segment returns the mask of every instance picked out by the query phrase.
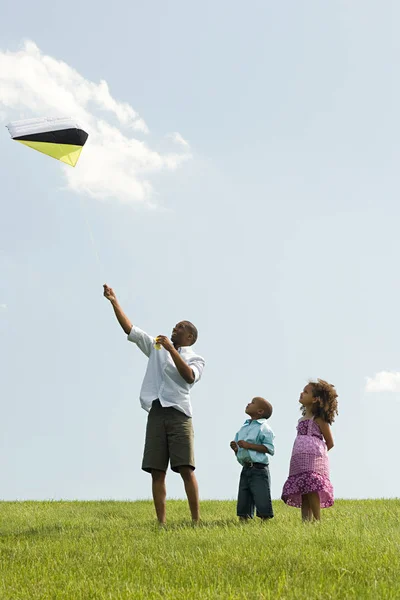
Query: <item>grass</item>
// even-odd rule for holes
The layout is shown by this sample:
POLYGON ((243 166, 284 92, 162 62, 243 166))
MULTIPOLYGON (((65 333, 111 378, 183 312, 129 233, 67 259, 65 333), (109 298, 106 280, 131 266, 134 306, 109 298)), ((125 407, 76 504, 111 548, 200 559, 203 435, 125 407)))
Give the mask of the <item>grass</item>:
POLYGON ((0 502, 0 600, 71 599, 165 599, 170 600, 224 599, 229 600, 294 599, 305 600, 400 599, 400 500, 337 501, 333 508, 322 511, 322 523, 302 524, 299 511, 278 501, 274 503, 275 519, 266 523, 254 522, 239 525, 235 516, 235 503, 227 501, 202 502, 202 525, 194 529, 189 523, 187 502, 171 500, 168 504, 168 528, 160 531, 155 523, 152 502, 0 502))

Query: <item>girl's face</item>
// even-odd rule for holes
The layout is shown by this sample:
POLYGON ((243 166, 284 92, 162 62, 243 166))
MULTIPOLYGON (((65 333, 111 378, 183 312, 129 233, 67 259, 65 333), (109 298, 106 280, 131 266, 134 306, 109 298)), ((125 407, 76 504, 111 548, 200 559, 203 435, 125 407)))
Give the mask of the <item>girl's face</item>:
POLYGON ((307 407, 312 405, 315 399, 313 395, 313 387, 311 384, 307 384, 309 385, 306 385, 303 391, 300 395, 299 401, 303 406, 307 407))

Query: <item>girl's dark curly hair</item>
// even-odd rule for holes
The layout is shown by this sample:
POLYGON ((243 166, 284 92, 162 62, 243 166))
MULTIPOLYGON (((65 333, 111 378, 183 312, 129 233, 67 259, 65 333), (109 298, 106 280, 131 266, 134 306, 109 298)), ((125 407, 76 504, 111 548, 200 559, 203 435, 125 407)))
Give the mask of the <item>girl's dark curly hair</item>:
MULTIPOLYGON (((318 399, 312 404, 312 410, 314 417, 319 417, 329 424, 333 423, 338 412, 338 400, 337 402, 338 395, 333 385, 323 380, 319 379, 316 382, 312 381, 309 382, 313 390, 313 397, 318 399)), ((307 408, 303 407, 301 409, 303 417, 307 408)))

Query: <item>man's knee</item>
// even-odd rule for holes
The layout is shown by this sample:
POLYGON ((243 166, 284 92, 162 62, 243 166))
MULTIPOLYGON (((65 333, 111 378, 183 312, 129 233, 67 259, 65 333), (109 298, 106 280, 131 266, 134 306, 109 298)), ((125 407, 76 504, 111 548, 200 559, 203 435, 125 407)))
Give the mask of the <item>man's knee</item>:
POLYGON ((152 469, 151 474, 153 482, 164 482, 165 480, 166 474, 164 471, 152 469))
POLYGON ((181 476, 184 481, 189 481, 195 479, 194 471, 192 467, 188 466, 183 466, 179 468, 179 472, 181 476))

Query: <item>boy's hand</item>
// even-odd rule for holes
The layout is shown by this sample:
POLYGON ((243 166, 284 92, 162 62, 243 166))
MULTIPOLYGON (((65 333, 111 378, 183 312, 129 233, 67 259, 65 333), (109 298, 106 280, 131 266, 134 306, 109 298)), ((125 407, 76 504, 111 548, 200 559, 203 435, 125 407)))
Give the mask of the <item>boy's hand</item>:
POLYGON ((250 444, 247 442, 243 440, 239 440, 237 443, 237 444, 240 448, 247 449, 250 447, 250 444))
POLYGON ((238 450, 238 447, 236 442, 235 441, 231 441, 230 444, 231 449, 235 452, 239 451, 238 450))

